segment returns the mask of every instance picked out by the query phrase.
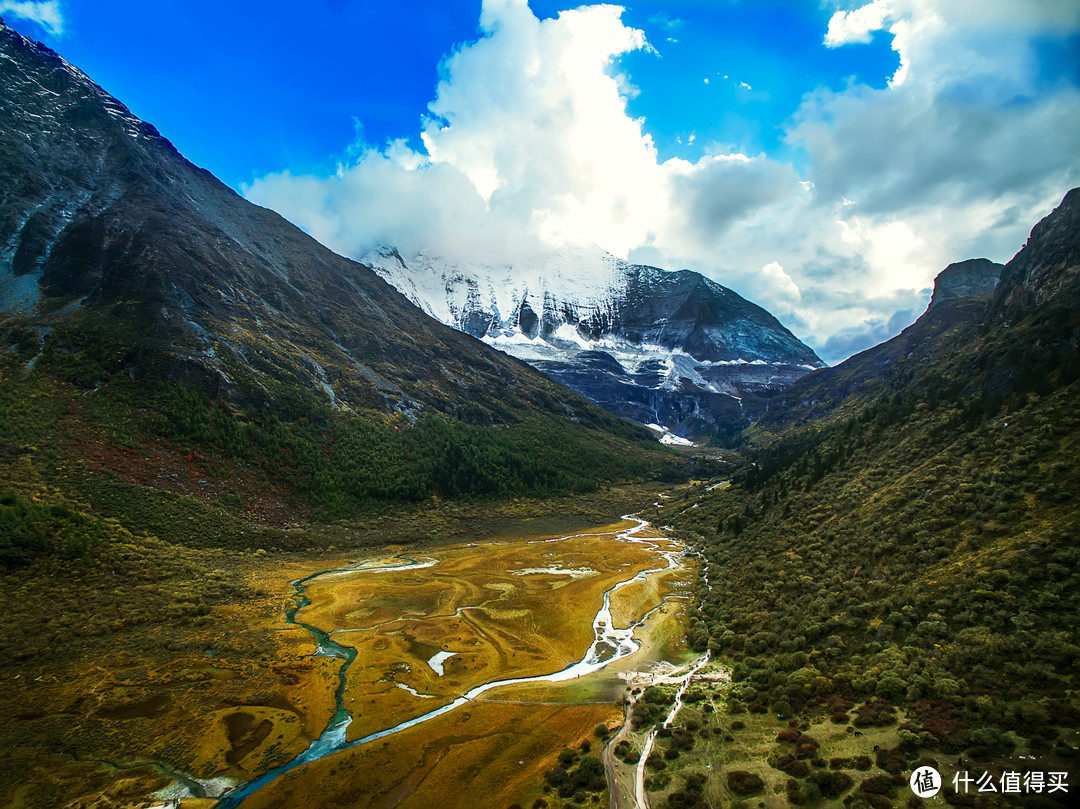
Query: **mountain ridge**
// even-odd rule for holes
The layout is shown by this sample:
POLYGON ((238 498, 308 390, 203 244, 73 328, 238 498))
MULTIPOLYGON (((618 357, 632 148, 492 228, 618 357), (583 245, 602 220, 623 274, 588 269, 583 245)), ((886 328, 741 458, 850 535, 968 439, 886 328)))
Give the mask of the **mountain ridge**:
POLYGON ((691 269, 672 271, 622 261, 597 249, 578 246, 536 260, 501 266, 447 261, 421 253, 407 259, 391 248, 373 251, 362 259, 431 315, 531 364, 611 411, 644 424, 656 424, 669 433, 709 438, 716 432, 740 429, 753 417, 758 394, 780 388, 823 363, 770 313, 691 269))
POLYGON ((55 53, 4 27, 0 31, 0 82, 5 89, 0 122, 0 293, 10 312, 0 328, 8 352, 6 376, 25 388, 56 381, 92 424, 153 444, 163 441, 211 448, 233 462, 258 463, 325 514, 342 514, 370 502, 590 488, 621 476, 642 477, 653 463, 668 464, 652 451, 647 432, 619 421, 525 365, 423 314, 369 268, 333 253, 273 212, 253 205, 181 156, 164 138, 55 53), (121 425, 120 403, 129 408, 132 429, 121 425), (596 462, 582 465, 574 446, 596 462))
POLYGON ((979 258, 951 264, 936 277, 934 295, 925 312, 900 334, 833 367, 810 373, 773 397, 757 425, 764 431, 783 430, 827 416, 845 404, 859 406, 851 396, 902 392, 906 386, 924 384, 923 376, 940 357, 957 355, 953 348, 980 340, 985 348, 957 378, 963 378, 968 395, 1010 387, 1015 379, 1035 373, 1040 366, 1003 358, 1017 350, 992 337, 1020 319, 1027 319, 1033 331, 1026 338, 1032 352, 1044 359, 1053 353, 1056 364, 1078 349, 1076 333, 1052 323, 1071 319, 1067 312, 1080 302, 1080 253, 1075 246, 1075 234, 1080 228, 1080 188, 1068 192, 1054 211, 1033 227, 1028 241, 1005 266, 979 258))
MULTIPOLYGON (((708 578, 699 588, 700 608, 691 622, 690 642, 732 665, 731 711, 752 728, 755 714, 779 715, 813 735, 776 739, 806 745, 836 770, 851 766, 855 727, 873 737, 860 770, 875 764, 884 774, 868 776, 842 804, 887 806, 889 776, 903 789, 909 773, 930 761, 940 771, 944 801, 959 804, 972 800, 952 778, 975 766, 988 773, 1067 770, 1077 751, 1080 704, 1076 691, 1080 643, 1080 479, 1075 459, 1080 445, 1080 226, 1080 195, 1074 190, 1034 229, 1028 243, 1000 271, 1001 281, 992 289, 996 267, 960 262, 945 270, 939 289, 958 284, 968 294, 940 296, 914 324, 887 342, 801 379, 777 397, 774 407, 745 434, 733 475, 709 485, 687 488, 661 503, 658 513, 702 553, 708 578), (821 741, 832 722, 844 729, 842 746, 821 741)), ((741 766, 756 770, 795 805, 838 797, 780 744, 741 766)))

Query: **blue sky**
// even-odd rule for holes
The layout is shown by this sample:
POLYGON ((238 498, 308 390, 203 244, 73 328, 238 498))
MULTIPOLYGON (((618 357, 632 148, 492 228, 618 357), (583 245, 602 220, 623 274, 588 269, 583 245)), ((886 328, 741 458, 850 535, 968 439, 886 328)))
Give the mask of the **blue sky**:
MULTIPOLYGON (((190 159, 236 188, 270 172, 290 169, 295 173, 332 170, 359 133, 373 145, 401 137, 420 148, 418 133, 439 76, 440 61, 456 47, 479 36, 480 0, 361 2, 318 0, 299 14, 294 4, 181 2, 164 0, 147 3, 67 0, 58 4, 63 21, 61 34, 7 11, 4 18, 20 32, 47 42, 145 120, 154 123, 190 159)), ((783 148, 781 125, 796 107, 802 94, 820 85, 841 89, 851 77, 881 88, 897 68, 897 56, 884 35, 869 45, 833 51, 820 45, 831 12, 812 3, 774 0, 741 3, 685 1, 629 3, 622 19, 644 32, 653 49, 628 53, 618 61, 641 92, 629 102, 630 115, 644 118, 663 159, 674 156, 693 159, 713 140, 753 152, 783 148)), ((529 5, 540 18, 550 18, 578 3, 533 2, 529 5)))
POLYGON ((1004 262, 1021 246, 1029 228, 1080 178, 1080 15, 1073 0, 900 0, 797 2, 793 0, 653 0, 616 7, 534 0, 359 1, 315 0, 302 8, 281 3, 113 2, 106 0, 0 0, 0 15, 17 30, 50 45, 173 141, 182 153, 258 203, 275 208, 333 248, 357 258, 377 242, 495 264, 569 243, 591 242, 631 260, 697 269, 764 305, 831 363, 895 333, 924 309, 933 277, 950 261, 982 255, 1004 262))

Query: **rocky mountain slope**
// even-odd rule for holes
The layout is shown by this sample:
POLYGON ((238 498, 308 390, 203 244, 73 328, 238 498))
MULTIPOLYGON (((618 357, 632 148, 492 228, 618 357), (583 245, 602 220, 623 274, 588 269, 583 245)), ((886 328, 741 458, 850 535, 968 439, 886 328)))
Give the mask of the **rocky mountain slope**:
POLYGON ((1055 211, 1034 227, 1027 244, 1004 266, 980 258, 952 264, 938 275, 928 311, 899 335, 836 366, 807 375, 773 398, 759 424, 765 430, 776 430, 828 416, 839 408, 862 406, 875 396, 896 394, 912 387, 941 387, 941 374, 950 373, 965 395, 1000 395, 1018 385, 1028 387, 1061 365, 1073 362, 1079 341, 1069 324, 1080 301, 1079 258, 1076 242, 1080 224, 1080 191, 1070 191, 1055 211))
MULTIPOLYGON (((200 448, 259 469, 310 507, 337 514, 373 501, 589 488, 606 478, 645 473, 647 437, 521 363, 425 316, 370 269, 327 250, 273 212, 254 206, 186 160, 156 131, 56 54, 4 27, 0 29, 0 291, 5 382, 28 391, 55 384, 65 386, 56 394, 77 404, 84 424, 113 432, 109 440, 200 448)), ((0 438, 19 445, 19 435, 0 438)))
POLYGON ((742 428, 757 414, 760 393, 779 390, 824 363, 765 310, 694 271, 674 272, 628 263, 596 249, 578 247, 521 265, 499 267, 448 262, 422 254, 405 259, 394 250, 376 250, 363 259, 430 315, 527 362, 609 410, 643 424, 660 425, 668 435, 699 437, 742 428))

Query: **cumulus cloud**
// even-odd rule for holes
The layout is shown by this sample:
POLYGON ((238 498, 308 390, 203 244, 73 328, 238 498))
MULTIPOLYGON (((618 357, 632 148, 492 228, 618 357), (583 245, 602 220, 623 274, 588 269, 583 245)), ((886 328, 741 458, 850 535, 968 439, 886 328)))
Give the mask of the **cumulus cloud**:
POLYGON ((36 23, 53 36, 62 36, 64 23, 58 0, 45 0, 37 3, 32 0, 0 0, 0 14, 15 16, 36 23))
MULTIPOLYGON (((1080 9, 1070 2, 1021 3, 1002 0, 879 0, 833 15, 823 43, 831 47, 868 40, 878 30, 890 35, 901 65, 885 89, 854 84, 839 92, 820 88, 806 97, 787 125, 787 142, 804 153, 815 200, 810 216, 827 211, 839 226, 828 247, 840 256, 859 255, 866 265, 855 274, 835 260, 835 278, 862 293, 868 309, 857 322, 834 321, 840 328, 831 335, 817 327, 816 342, 826 354, 863 348, 897 325, 896 314, 906 310, 888 295, 929 289, 933 275, 953 260, 985 255, 1004 262, 1022 245, 1028 229, 1056 204, 1067 189, 1080 184, 1080 166, 1074 161, 1080 144, 1080 90, 1066 79, 1048 81, 1039 48, 1042 40, 1066 37, 1080 29, 1080 9)), ((786 267, 807 267, 788 258, 786 267)))
POLYGON ((1006 261, 1023 242, 1029 228, 1080 180, 1076 158, 1080 128, 1080 90, 1067 79, 1047 79, 1038 43, 1080 29, 1072 0, 876 0, 835 14, 822 35, 822 47, 857 47, 881 31, 897 50, 899 69, 884 89, 853 83, 841 90, 818 89, 806 95, 785 126, 787 146, 800 156, 797 167, 766 154, 746 155, 713 146, 699 160, 661 159, 643 121, 629 115, 626 101, 636 92, 631 77, 619 74, 619 56, 651 48, 643 33, 624 24, 617 5, 586 6, 540 21, 523 0, 483 0, 479 40, 463 45, 445 59, 428 116, 420 125, 421 150, 399 143, 356 146, 331 177, 269 174, 243 189, 250 199, 277 209, 339 252, 359 256, 379 242, 464 260, 506 263, 576 243, 593 243, 620 256, 669 268, 692 267, 760 302, 831 362, 895 333, 925 307, 934 275, 950 262, 978 255, 1006 261))
POLYGON ((825 46, 834 47, 852 43, 870 43, 874 32, 882 29, 891 14, 891 5, 889 0, 876 0, 870 4, 851 10, 841 10, 836 12, 830 20, 824 40, 825 46))
POLYGON ((722 246, 730 229, 735 223, 745 220, 757 210, 790 196, 798 184, 798 177, 790 166, 759 156, 754 159, 741 154, 705 156, 695 163, 673 159, 666 163, 668 196, 663 223, 658 223, 656 242, 662 246, 702 254, 713 253, 722 246))
POLYGON ((485 0, 480 21, 483 38, 458 49, 441 65, 441 78, 421 132, 423 152, 413 152, 399 142, 380 150, 368 146, 330 178, 296 177, 286 172, 261 178, 245 188, 248 198, 282 212, 336 249, 355 255, 376 242, 390 242, 405 250, 422 249, 460 259, 513 260, 512 252, 555 249, 567 244, 594 243, 622 257, 641 244, 685 239, 708 251, 735 222, 786 193, 798 181, 790 167, 760 156, 724 153, 708 155, 693 163, 676 158, 662 163, 642 121, 629 115, 625 104, 634 91, 630 81, 613 68, 618 55, 650 48, 642 31, 623 25, 619 6, 602 5, 561 12, 557 19, 538 20, 523 0, 485 0))
MULTIPOLYGON (((1049 185, 1060 198, 1064 183, 1075 183, 1079 176, 1065 156, 1076 153, 1080 120, 1080 92, 1065 81, 1057 88, 1040 88, 1038 57, 1033 40, 1017 31, 1020 21, 1007 14, 1003 3, 980 5, 991 19, 999 19, 1003 26, 995 29, 984 19, 977 25, 961 27, 956 18, 966 20, 972 4, 878 0, 852 12, 837 12, 828 30, 833 35, 835 26, 850 36, 862 27, 850 24, 850 17, 874 8, 866 18, 888 26, 900 55, 904 80, 882 90, 858 85, 837 93, 823 88, 809 95, 793 118, 787 139, 808 152, 818 192, 831 199, 843 196, 857 200, 863 212, 898 212, 930 203, 960 205, 1001 198, 1024 188, 1044 205, 1049 185)), ((1050 13, 1055 5, 1048 2, 1044 15, 1047 20, 1069 17, 1050 13)))

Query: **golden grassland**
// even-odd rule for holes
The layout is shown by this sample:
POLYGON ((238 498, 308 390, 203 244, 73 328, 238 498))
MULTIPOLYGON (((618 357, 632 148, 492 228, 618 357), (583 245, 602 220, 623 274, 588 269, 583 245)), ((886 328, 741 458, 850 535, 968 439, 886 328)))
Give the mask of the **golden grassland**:
MULTIPOLYGON (((348 738, 358 738, 437 708, 476 685, 502 679, 552 673, 579 659, 592 641, 591 622, 606 589, 658 564, 657 544, 612 541, 624 523, 551 542, 535 539, 480 543, 424 551, 439 563, 424 569, 369 571, 313 579, 306 592, 313 602, 297 616, 359 650, 348 679, 346 705, 355 713, 348 738), (427 662, 438 651, 454 652, 440 677, 427 662), (575 578, 565 574, 521 571, 556 568, 592 572, 575 578), (431 698, 416 697, 396 685, 402 683, 431 698), (394 621, 395 609, 405 617, 394 621)), ((634 665, 645 666, 672 653, 686 655, 680 641, 685 625, 685 604, 674 601, 658 610, 643 632, 643 652, 594 674, 563 683, 529 683, 497 688, 448 713, 406 730, 298 768, 249 798, 244 806, 324 805, 421 807, 530 804, 543 793, 543 773, 555 765, 559 751, 588 739, 596 725, 621 722, 625 682, 619 675, 634 665)), ((639 620, 652 605, 642 604, 634 618, 639 620)))
POLYGON ((554 766, 560 750, 590 738, 595 724, 615 721, 621 712, 615 704, 557 705, 518 705, 473 703, 375 743, 363 745, 299 768, 245 801, 245 808, 293 806, 399 807, 403 809, 503 807, 516 803, 528 807, 541 793, 544 772, 554 766))
POLYGON ((631 526, 625 523, 604 527, 578 535, 473 543, 426 551, 423 558, 436 560, 434 567, 412 570, 368 571, 317 578, 306 589, 312 603, 297 618, 332 634, 336 642, 356 648, 358 655, 349 672, 345 701, 355 719, 348 732, 351 740, 427 712, 486 682, 552 673, 578 661, 593 639, 592 619, 607 589, 658 563, 654 545, 613 541, 618 529, 631 526), (440 676, 427 662, 440 651, 454 654, 443 662, 444 673, 440 676), (398 685, 404 685, 426 696, 416 697, 398 685))
MULTIPOLYGON (((332 712, 340 660, 312 656, 317 646, 307 630, 284 623, 297 579, 356 561, 356 548, 371 542, 350 540, 353 528, 305 528, 327 534, 324 554, 258 553, 188 548, 134 535, 107 549, 93 566, 42 564, 5 577, 0 603, 7 617, 5 648, 15 651, 0 668, 0 747, 0 805, 14 807, 143 807, 153 802, 148 796, 183 780, 200 779, 212 796, 236 781, 245 781, 296 756, 323 730, 332 712), (139 618, 133 625, 107 620, 109 612, 139 618), (195 601, 216 599, 195 611, 195 601)), ((358 714, 355 729, 385 727, 433 708, 476 683, 511 676, 552 671, 579 657, 591 638, 590 622, 605 588, 652 564, 648 548, 599 536, 533 546, 521 539, 542 522, 533 507, 517 524, 509 506, 490 524, 471 512, 447 531, 460 544, 433 550, 427 524, 424 544, 367 551, 373 557, 440 557, 435 569, 369 574, 376 586, 363 587, 361 574, 316 582, 309 590, 315 601, 299 619, 341 630, 334 638, 361 651, 346 697, 358 714), (513 576, 512 569, 552 566, 596 569, 596 574, 577 579, 546 573, 513 576), (438 678, 425 661, 445 646, 458 653, 438 678), (395 685, 398 681, 440 698, 421 700, 395 685), (460 608, 464 620, 458 632, 447 616, 460 608), (495 524, 508 544, 492 541, 495 524), (477 527, 470 537, 459 529, 465 524, 477 527)), ((549 714, 542 737, 552 755, 613 710, 610 704, 570 706, 530 706, 549 714), (559 741, 554 728, 571 727, 559 741)), ((549 527, 583 531, 584 517, 563 515, 549 527)), ((185 807, 211 806, 212 800, 184 799, 185 807)), ((493 702, 483 712, 493 717, 505 706, 493 702)), ((612 525, 588 533, 613 533, 612 525)))
POLYGON ((673 592, 683 591, 689 593, 692 583, 688 569, 673 569, 650 577, 646 580, 632 583, 612 593, 610 603, 613 623, 616 628, 627 628, 637 621, 644 614, 659 606, 673 592))
POLYGON ((5 754, 0 771, 0 796, 5 806, 69 805, 73 807, 143 806, 143 796, 173 782, 172 772, 188 773, 191 777, 245 780, 300 753, 322 730, 332 713, 339 661, 312 655, 316 648, 308 632, 279 625, 291 578, 305 570, 303 565, 261 559, 250 564, 237 560, 236 576, 250 579, 253 596, 214 610, 183 628, 142 627, 139 632, 122 632, 95 647, 87 643, 74 658, 3 668, 0 696, 5 754))
POLYGON ((650 615, 649 620, 636 631, 635 637, 640 643, 640 649, 632 655, 612 663, 601 670, 585 677, 559 683, 529 683, 506 686, 482 695, 487 701, 532 701, 540 703, 555 702, 621 702, 628 689, 626 678, 636 672, 649 672, 654 666, 670 664, 679 665, 697 656, 687 646, 685 639, 687 616, 686 604, 682 602, 669 602, 650 615))

